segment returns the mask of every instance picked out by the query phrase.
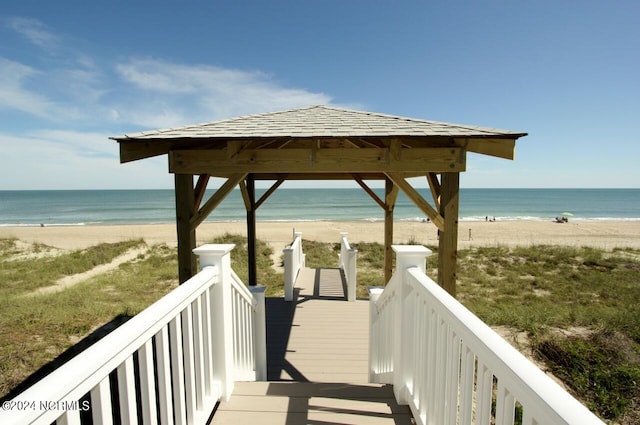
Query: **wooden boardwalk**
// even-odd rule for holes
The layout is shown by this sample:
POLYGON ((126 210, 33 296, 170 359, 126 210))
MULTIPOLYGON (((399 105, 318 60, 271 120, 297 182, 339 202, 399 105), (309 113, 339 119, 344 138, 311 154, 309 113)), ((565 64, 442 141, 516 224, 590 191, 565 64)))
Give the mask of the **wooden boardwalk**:
POLYGON ((221 403, 213 418, 212 425, 235 424, 295 425, 302 424, 326 425, 331 424, 411 424, 408 406, 396 405, 391 385, 368 384, 368 301, 346 302, 343 280, 339 269, 307 269, 301 269, 294 292, 295 302, 286 302, 280 298, 266 298, 268 382, 238 382, 230 401, 221 403))

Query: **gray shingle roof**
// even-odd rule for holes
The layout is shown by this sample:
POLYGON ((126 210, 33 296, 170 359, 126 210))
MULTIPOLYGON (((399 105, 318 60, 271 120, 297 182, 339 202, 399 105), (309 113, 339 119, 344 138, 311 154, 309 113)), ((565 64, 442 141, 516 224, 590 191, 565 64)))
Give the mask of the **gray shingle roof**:
POLYGON ((262 138, 285 137, 299 138, 314 137, 374 137, 397 136, 433 136, 456 137, 496 137, 517 138, 527 133, 484 127, 455 124, 402 117, 384 114, 352 110, 341 108, 319 105, 276 112, 251 115, 201 124, 135 133, 112 138, 116 140, 207 138, 262 138))

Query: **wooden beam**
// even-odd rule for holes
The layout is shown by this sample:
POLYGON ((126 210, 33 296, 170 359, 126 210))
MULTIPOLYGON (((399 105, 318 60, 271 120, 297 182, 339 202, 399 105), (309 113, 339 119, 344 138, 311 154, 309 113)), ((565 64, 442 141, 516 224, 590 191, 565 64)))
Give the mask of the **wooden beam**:
POLYGON ((385 285, 390 281, 393 270, 393 253, 392 249, 394 230, 394 210, 399 188, 389 179, 385 179, 385 206, 384 210, 385 214, 384 229, 384 279, 385 285))
POLYGON ((442 287, 455 298, 456 292, 457 245, 458 233, 459 191, 459 173, 443 173, 442 178, 442 187, 440 213, 444 218, 444 227, 439 234, 439 240, 438 259, 439 263, 438 270, 438 283, 442 287))
MULTIPOLYGON (((360 173, 341 172, 339 173, 319 173, 307 172, 303 173, 300 172, 296 173, 287 173, 286 181, 297 180, 305 180, 309 181, 318 180, 353 180, 353 176, 356 175, 364 181, 373 180, 383 181, 387 178, 384 173, 380 172, 360 173)), ((261 173, 259 174, 255 174, 256 181, 273 180, 277 180, 284 174, 280 173, 261 173)), ((422 172, 408 173, 403 173, 404 178, 419 177, 424 177, 425 173, 423 170, 422 172)), ((230 173, 217 175, 217 177, 228 177, 230 173)))
POLYGON ((256 246, 257 242, 256 237, 256 219, 255 196, 255 182, 252 174, 248 174, 246 178, 246 185, 244 185, 248 199, 248 205, 246 209, 247 213, 247 236, 248 258, 248 284, 251 286, 257 286, 257 269, 256 246))
POLYGON ((171 141, 161 141, 145 142, 135 141, 127 142, 121 141, 119 143, 120 159, 120 163, 125 163, 133 161, 152 157, 162 155, 168 153, 171 146, 171 141))
POLYGON ((478 139, 455 139, 456 144, 465 146, 468 151, 500 158, 513 160, 515 157, 515 139, 501 139, 482 138, 478 139))
POLYGON ((286 176, 285 176, 278 179, 261 197, 255 204, 255 209, 259 208, 278 187, 286 180, 286 176))
POLYGON ((174 178, 175 183, 176 217, 178 252, 179 282, 183 283, 197 273, 197 269, 196 258, 192 251, 195 247, 196 242, 195 227, 192 227, 190 223, 194 212, 194 198, 193 175, 176 174, 174 178))
POLYGON ((246 210, 251 210, 252 206, 247 188, 244 180, 243 180, 238 183, 246 210))
POLYGON ((392 180, 394 184, 398 186, 409 199, 413 201, 416 206, 429 217, 432 222, 441 230, 444 230, 444 220, 442 216, 406 181, 402 175, 393 173, 385 173, 392 180))
POLYGON ((202 201, 204 197, 209 179, 210 179, 210 175, 200 175, 196 185, 195 192, 194 211, 197 211, 200 207, 202 201))
POLYGON ((200 174, 219 174, 243 172, 248 173, 310 172, 315 173, 337 173, 346 170, 353 173, 380 172, 419 172, 423 175, 427 172, 459 172, 465 170, 465 150, 460 148, 420 148, 402 149, 390 155, 389 148, 340 148, 322 149, 317 147, 317 143, 313 143, 310 149, 246 149, 238 152, 231 162, 227 149, 213 150, 172 150, 169 154, 169 167, 171 173, 200 174))
POLYGON ((197 228, 199 224, 206 219, 206 218, 243 179, 244 179, 247 173, 241 173, 230 176, 227 180, 191 219, 191 225, 193 229, 197 228))
POLYGON ((367 185, 366 184, 362 178, 355 174, 352 174, 353 178, 365 191, 381 208, 386 209, 386 206, 384 201, 380 199, 374 191, 367 185))
POLYGON ((426 176, 431 192, 434 202, 436 210, 440 211, 440 202, 441 186, 436 173, 428 173, 426 176))

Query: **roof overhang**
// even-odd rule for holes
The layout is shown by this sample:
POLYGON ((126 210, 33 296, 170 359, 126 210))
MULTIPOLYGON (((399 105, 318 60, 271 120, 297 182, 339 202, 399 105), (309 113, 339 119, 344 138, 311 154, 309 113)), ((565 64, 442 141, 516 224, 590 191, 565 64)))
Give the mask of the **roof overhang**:
POLYGON ((111 138, 119 143, 121 163, 167 154, 170 172, 180 174, 204 174, 222 176, 242 172, 265 176, 287 174, 290 178, 328 179, 347 178, 353 173, 383 178, 385 173, 402 173, 408 176, 423 175, 427 172, 461 172, 466 170, 466 153, 471 152, 506 159, 514 159, 515 141, 526 134, 506 130, 422 120, 321 106, 244 117, 185 127, 151 131, 111 138))

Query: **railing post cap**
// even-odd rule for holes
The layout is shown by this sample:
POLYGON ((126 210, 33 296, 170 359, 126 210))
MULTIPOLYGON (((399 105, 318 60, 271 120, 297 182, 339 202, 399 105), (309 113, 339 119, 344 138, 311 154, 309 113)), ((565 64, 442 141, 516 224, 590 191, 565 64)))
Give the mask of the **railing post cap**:
POLYGON ((370 296, 373 295, 380 295, 384 291, 384 287, 380 286, 368 286, 367 289, 370 296))
POLYGON ((396 252, 397 255, 401 255, 405 254, 410 255, 419 255, 428 256, 432 254, 432 251, 425 247, 421 245, 392 245, 392 249, 396 252))
POLYGON ((249 291, 254 294, 264 294, 267 288, 265 285, 257 285, 255 286, 248 286, 249 291))
POLYGON ((230 252, 235 246, 235 244, 206 244, 193 249, 193 253, 199 256, 208 255, 221 256, 226 254, 230 252))

